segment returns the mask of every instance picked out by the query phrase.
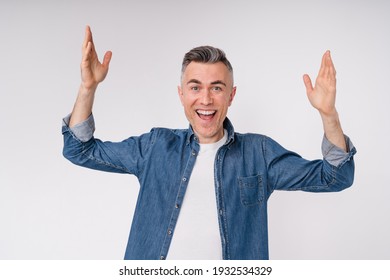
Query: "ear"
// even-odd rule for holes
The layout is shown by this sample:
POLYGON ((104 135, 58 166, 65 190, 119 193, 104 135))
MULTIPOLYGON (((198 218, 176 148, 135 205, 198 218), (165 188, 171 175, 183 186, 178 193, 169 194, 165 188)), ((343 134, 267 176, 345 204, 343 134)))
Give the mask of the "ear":
POLYGON ((182 88, 181 90, 181 86, 179 86, 177 87, 178 91, 178 94, 182 105, 184 106, 183 99, 184 98, 182 88))
POLYGON ((229 105, 230 107, 234 99, 236 92, 236 87, 235 85, 232 89, 232 91, 229 98, 230 98, 229 103, 229 105))

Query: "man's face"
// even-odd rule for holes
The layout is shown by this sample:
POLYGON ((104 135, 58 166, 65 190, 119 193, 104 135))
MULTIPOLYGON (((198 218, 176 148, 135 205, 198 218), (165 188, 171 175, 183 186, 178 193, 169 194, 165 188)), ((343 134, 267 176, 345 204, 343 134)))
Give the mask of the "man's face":
POLYGON ((186 116, 199 140, 200 143, 213 143, 219 141, 223 136, 223 123, 227 114, 228 108, 231 104, 235 95, 236 89, 233 85, 232 75, 227 68, 222 62, 211 64, 191 62, 187 67, 183 74, 181 84, 178 88, 179 97, 184 108, 186 116))

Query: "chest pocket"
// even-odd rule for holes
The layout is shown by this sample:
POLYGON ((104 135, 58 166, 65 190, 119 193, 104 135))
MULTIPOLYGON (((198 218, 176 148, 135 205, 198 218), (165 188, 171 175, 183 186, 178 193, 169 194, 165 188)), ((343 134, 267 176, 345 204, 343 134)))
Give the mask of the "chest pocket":
POLYGON ((257 176, 243 177, 239 177, 238 180, 239 184, 240 196, 241 203, 245 206, 253 206, 262 202, 264 198, 264 193, 262 183, 262 179, 261 175, 255 175, 257 176))

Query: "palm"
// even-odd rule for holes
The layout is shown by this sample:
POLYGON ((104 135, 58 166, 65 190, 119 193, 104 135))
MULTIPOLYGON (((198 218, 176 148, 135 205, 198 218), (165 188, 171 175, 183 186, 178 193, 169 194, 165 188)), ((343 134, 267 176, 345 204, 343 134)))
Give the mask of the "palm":
POLYGON ((83 55, 81 65, 81 74, 82 80, 84 87, 89 88, 95 87, 104 80, 108 72, 109 64, 112 54, 111 52, 106 52, 106 53, 101 64, 99 60, 95 48, 92 37, 91 29, 87 27, 84 41, 82 49, 82 53, 83 55))
POLYGON ((313 88, 310 77, 308 75, 304 75, 304 81, 306 88, 308 98, 312 106, 324 114, 332 114, 335 110, 336 83, 336 72, 328 50, 323 56, 321 65, 320 70, 313 88))

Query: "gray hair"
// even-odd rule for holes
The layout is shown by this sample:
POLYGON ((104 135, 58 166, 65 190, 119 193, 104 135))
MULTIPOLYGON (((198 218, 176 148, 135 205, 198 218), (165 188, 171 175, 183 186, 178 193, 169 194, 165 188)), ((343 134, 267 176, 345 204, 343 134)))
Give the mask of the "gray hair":
POLYGON ((183 59, 181 73, 182 77, 187 67, 191 62, 207 63, 211 64, 221 62, 225 65, 233 77, 233 68, 231 64, 222 50, 211 46, 200 46, 193 49, 186 53, 183 59))

